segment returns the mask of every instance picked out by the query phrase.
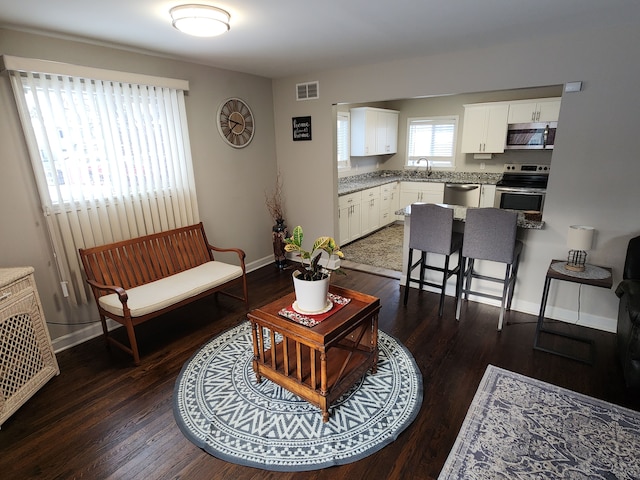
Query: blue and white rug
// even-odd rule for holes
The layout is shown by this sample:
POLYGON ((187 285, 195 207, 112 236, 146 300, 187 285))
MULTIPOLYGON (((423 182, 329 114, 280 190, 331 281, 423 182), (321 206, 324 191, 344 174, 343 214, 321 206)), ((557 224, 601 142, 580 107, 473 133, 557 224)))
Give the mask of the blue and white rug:
POLYGON ((392 442, 415 418, 421 406, 423 397, 422 375, 410 353, 399 341, 379 330, 379 360, 376 374, 369 373, 330 407, 330 422, 324 423, 319 409, 266 379, 258 385, 252 365, 253 352, 250 323, 244 322, 211 340, 185 364, 177 380, 174 393, 174 415, 179 428, 188 439, 210 454, 230 462, 275 471, 303 471, 350 463, 372 454, 392 442))
POLYGON ((453 479, 570 479, 574 480, 599 479, 640 479, 640 413, 490 365, 487 369, 438 480, 453 479))

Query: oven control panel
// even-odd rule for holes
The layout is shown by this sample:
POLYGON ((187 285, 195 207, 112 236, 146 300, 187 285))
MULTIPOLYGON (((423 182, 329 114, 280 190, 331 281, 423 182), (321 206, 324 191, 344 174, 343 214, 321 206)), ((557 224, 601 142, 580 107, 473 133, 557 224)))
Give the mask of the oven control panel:
POLYGON ((515 173, 550 173, 550 165, 528 164, 504 164, 504 172, 515 173))

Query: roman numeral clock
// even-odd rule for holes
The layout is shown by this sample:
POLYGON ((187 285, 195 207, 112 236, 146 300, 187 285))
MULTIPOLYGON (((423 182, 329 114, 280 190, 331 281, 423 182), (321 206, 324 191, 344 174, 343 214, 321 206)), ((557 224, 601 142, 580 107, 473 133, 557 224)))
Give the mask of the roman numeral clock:
POLYGON ((224 140, 231 146, 235 148, 242 148, 247 146, 252 140, 254 133, 254 118, 250 107, 242 100, 238 98, 230 98, 223 102, 218 109, 217 122, 219 131, 224 140))

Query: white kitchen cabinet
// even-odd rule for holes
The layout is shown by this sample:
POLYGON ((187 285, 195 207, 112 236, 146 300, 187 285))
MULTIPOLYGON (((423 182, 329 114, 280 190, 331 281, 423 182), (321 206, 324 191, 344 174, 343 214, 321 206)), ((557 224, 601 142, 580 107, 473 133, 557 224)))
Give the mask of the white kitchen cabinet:
POLYGON ((369 107, 358 107, 350 110, 351 156, 367 156, 389 154, 397 153, 398 111, 383 109, 369 107))
POLYGON ((339 218, 339 245, 344 245, 360 237, 361 235, 361 192, 356 192, 350 194, 339 196, 338 200, 339 210, 338 214, 339 218))
POLYGON ((444 197, 444 183, 434 182, 409 182, 403 181, 401 183, 399 209, 417 202, 428 203, 443 203, 444 197))
POLYGON ((387 110, 378 110, 376 137, 376 152, 384 154, 392 154, 397 152, 398 120, 398 112, 387 110))
POLYGON ((379 222, 381 227, 388 225, 394 222, 396 218, 395 213, 399 207, 399 182, 392 182, 394 183, 385 184, 380 187, 380 218, 379 222))
POLYGON ((495 102, 493 103, 464 105, 464 120, 462 132, 462 138, 461 149, 462 153, 504 153, 507 131, 507 122, 509 111, 509 104, 504 102, 495 102))
POLYGON ((361 192, 361 235, 364 236, 380 228, 380 187, 372 187, 361 192))
POLYGON ((540 99, 526 100, 510 102, 509 107, 508 123, 552 122, 558 122, 559 114, 561 103, 561 98, 548 98, 546 99, 540 99))
POLYGON ((496 187, 496 185, 488 184, 481 185, 480 200, 479 207, 482 208, 489 207, 489 208, 494 206, 496 187))

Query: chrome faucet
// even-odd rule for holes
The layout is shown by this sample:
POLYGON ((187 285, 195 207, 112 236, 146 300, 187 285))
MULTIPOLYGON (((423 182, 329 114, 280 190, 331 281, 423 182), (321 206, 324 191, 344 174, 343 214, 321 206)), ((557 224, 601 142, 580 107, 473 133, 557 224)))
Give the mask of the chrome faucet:
POLYGON ((419 158, 416 165, 418 169, 420 166, 420 165, 423 161, 427 163, 427 167, 426 172, 427 172, 427 176, 431 176, 432 172, 432 169, 430 161, 427 158, 423 157, 421 158, 419 158))

